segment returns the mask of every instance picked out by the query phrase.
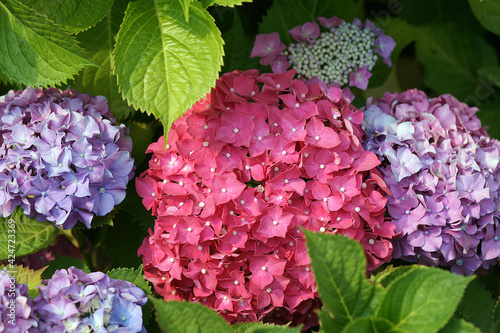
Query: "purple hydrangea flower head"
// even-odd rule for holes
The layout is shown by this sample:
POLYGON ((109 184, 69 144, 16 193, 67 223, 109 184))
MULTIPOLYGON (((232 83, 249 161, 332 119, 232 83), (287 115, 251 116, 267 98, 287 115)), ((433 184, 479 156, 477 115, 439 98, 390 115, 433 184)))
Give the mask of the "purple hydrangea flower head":
POLYGON ((382 29, 376 27, 373 22, 366 20, 364 24, 357 18, 351 24, 337 17, 328 18, 318 17, 319 24, 315 21, 306 23, 288 30, 290 35, 296 43, 285 46, 281 41, 277 32, 258 35, 250 57, 261 57, 260 64, 265 65, 271 65, 271 70, 275 73, 285 73, 291 66, 300 78, 307 82, 314 79, 331 86, 338 84, 342 87, 352 86, 363 90, 367 88, 372 69, 379 58, 391 68, 392 64, 390 57, 396 43, 393 38, 384 34, 382 29), (320 25, 324 28, 322 32, 320 25))
POLYGON ((381 162, 379 168, 392 194, 387 197, 388 211, 399 235, 394 243, 394 257, 424 264, 450 266, 453 273, 469 275, 480 269, 487 269, 498 262, 500 258, 500 167, 499 161, 500 142, 490 137, 475 114, 479 109, 468 106, 448 94, 430 99, 421 91, 414 89, 398 94, 386 93, 384 97, 374 101, 368 100, 368 105, 362 125, 365 130, 365 148, 377 154, 381 162))
POLYGON ((146 332, 143 326, 142 307, 147 301, 147 297, 143 291, 130 282, 122 280, 117 280, 110 278, 105 274, 101 272, 86 273, 74 267, 67 269, 62 269, 55 272, 51 279, 44 280, 38 288, 40 293, 33 301, 34 307, 38 317, 41 332, 132 332, 146 332))
POLYGON ((0 214, 4 217, 9 216, 19 204, 29 217, 42 221, 50 221, 67 230, 80 221, 90 228, 93 215, 101 216, 108 213, 123 200, 128 181, 133 177, 134 165, 130 155, 132 147, 124 125, 115 125, 116 120, 109 110, 106 99, 101 96, 94 97, 68 89, 64 91, 53 88, 46 89, 29 87, 24 90, 10 92, 0 98, 0 214), (101 188, 109 191, 104 196, 99 192, 101 188))
POLYGON ((10 276, 5 269, 0 271, 0 332, 23 333, 34 333, 39 332, 38 327, 38 322, 33 307, 32 301, 29 295, 27 294, 28 288, 26 284, 18 284, 15 278, 10 276))

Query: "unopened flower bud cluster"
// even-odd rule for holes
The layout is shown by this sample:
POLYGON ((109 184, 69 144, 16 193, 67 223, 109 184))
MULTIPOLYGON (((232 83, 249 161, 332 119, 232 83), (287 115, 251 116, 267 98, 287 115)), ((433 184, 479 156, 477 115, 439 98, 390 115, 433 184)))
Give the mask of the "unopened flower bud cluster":
POLYGON ((296 71, 299 76, 307 80, 316 77, 320 80, 330 85, 338 83, 342 86, 348 86, 351 74, 359 68, 367 67, 368 71, 371 71, 379 56, 375 52, 374 42, 376 38, 375 33, 367 28, 362 28, 350 23, 345 22, 338 26, 331 28, 331 31, 321 33, 319 38, 314 40, 310 43, 306 42, 291 44, 282 54, 287 56, 288 61, 296 71))

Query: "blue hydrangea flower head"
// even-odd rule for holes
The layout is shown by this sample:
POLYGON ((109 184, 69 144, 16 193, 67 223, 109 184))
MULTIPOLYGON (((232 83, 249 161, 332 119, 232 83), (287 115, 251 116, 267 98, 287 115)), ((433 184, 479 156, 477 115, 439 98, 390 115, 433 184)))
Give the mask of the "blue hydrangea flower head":
POLYGON ((72 267, 68 269, 62 269, 55 272, 51 279, 44 280, 39 288, 40 293, 33 301, 34 307, 38 317, 41 331, 46 332, 140 332, 146 332, 143 326, 142 307, 147 301, 147 297, 143 291, 130 282, 126 281, 113 279, 101 272, 86 273, 79 269, 72 267))
POLYGON ((40 221, 50 221, 65 229, 72 228, 79 220, 90 228, 94 215, 101 216, 105 215, 124 199, 127 183, 133 176, 134 164, 130 154, 132 146, 124 125, 117 125, 105 98, 101 96, 94 97, 68 89, 64 91, 53 88, 45 89, 28 87, 24 90, 10 92, 0 98, 0 214, 4 217, 9 216, 17 206, 21 206, 27 215, 40 221), (100 189, 107 190, 106 194, 100 193, 100 189))

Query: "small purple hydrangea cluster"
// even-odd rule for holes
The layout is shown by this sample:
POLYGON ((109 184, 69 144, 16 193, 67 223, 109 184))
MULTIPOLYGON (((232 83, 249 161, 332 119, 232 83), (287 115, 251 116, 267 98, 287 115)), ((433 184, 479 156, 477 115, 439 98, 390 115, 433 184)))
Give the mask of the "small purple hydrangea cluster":
POLYGON ((80 220, 90 229, 94 213, 98 216, 104 216, 124 199, 128 181, 133 177, 134 162, 131 156, 132 142, 123 124, 119 126, 115 125, 115 119, 108 108, 107 99, 102 96, 94 97, 68 89, 64 91, 53 88, 46 89, 29 87, 24 90, 12 91, 0 98, 0 216, 8 217, 19 204, 29 217, 41 221, 50 221, 66 229, 72 228, 80 220))
POLYGON ((415 89, 398 94, 386 93, 384 97, 368 103, 362 126, 366 133, 365 147, 379 156, 382 163, 380 168, 393 195, 388 197, 387 207, 400 236, 394 243, 393 257, 430 265, 451 266, 452 271, 459 274, 470 275, 480 268, 487 269, 500 260, 500 142, 490 137, 475 114, 479 109, 468 106, 448 94, 429 99, 424 92, 415 89))
POLYGON ((79 269, 72 267, 67 270, 63 269, 56 271, 51 279, 42 281, 42 285, 38 286, 40 293, 33 301, 38 317, 41 332, 124 332, 131 333, 138 332, 145 333, 146 331, 143 325, 142 307, 147 301, 147 297, 143 291, 130 282, 122 280, 116 280, 101 272, 86 273, 79 269))
POLYGON ((15 278, 10 276, 5 268, 4 270, 0 270, 0 332, 21 333, 34 333, 39 332, 38 327, 38 322, 33 307, 31 299, 27 293, 28 289, 27 284, 18 284, 15 278))

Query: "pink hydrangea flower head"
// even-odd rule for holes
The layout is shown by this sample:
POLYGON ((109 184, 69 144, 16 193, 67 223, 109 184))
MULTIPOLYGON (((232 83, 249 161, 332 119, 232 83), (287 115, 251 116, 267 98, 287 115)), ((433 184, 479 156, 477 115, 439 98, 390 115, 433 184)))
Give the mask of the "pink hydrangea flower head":
POLYGON ((281 41, 278 32, 274 32, 269 34, 261 34, 257 35, 255 43, 251 53, 251 57, 261 57, 260 62, 261 65, 269 65, 275 58, 279 54, 287 48, 281 41))
POLYGON ((387 187, 378 173, 371 173, 380 162, 375 154, 364 150, 361 144, 363 114, 342 97, 341 88, 321 90, 318 84, 307 85, 301 80, 293 79, 294 71, 258 75, 258 71, 224 73, 209 95, 173 124, 168 138, 177 138, 163 149, 163 139, 150 145, 148 151, 153 153, 149 169, 136 179, 136 187, 145 205, 157 218, 155 226, 137 252, 143 259, 145 276, 166 300, 183 299, 201 303, 213 308, 229 322, 256 321, 304 323, 307 328, 318 324, 314 311, 321 307, 301 227, 318 232, 339 233, 356 239, 364 246, 370 271, 391 259, 394 225, 385 219, 385 201, 383 189, 387 187))
POLYGON ((500 167, 499 160, 500 142, 490 137, 476 116, 477 108, 468 106, 448 94, 429 99, 424 92, 414 89, 398 94, 386 93, 383 98, 369 102, 362 125, 366 133, 365 148, 377 154, 382 163, 379 168, 392 194, 387 197, 387 207, 398 234, 394 241, 394 257, 429 265, 450 266, 454 273, 469 275, 480 269, 487 269, 499 261, 500 257, 500 206, 499 183, 500 167))
POLYGON ((368 85, 368 80, 371 76, 371 71, 379 58, 390 67, 393 66, 390 57, 395 47, 395 41, 390 37, 384 34, 382 29, 376 27, 369 19, 364 22, 356 18, 351 24, 337 17, 326 18, 318 17, 319 25, 316 21, 306 23, 293 28, 288 32, 296 42, 286 46, 282 44, 277 33, 258 35, 250 57, 261 57, 260 63, 264 65, 271 64, 271 70, 275 73, 283 73, 290 67, 294 69, 303 82, 321 82, 325 90, 329 86, 339 85, 344 88, 350 86, 365 90, 368 85))

